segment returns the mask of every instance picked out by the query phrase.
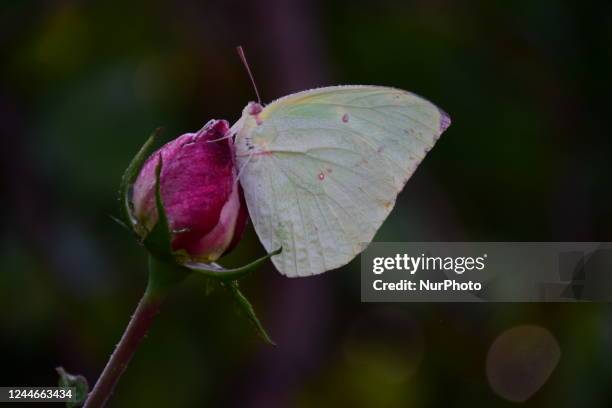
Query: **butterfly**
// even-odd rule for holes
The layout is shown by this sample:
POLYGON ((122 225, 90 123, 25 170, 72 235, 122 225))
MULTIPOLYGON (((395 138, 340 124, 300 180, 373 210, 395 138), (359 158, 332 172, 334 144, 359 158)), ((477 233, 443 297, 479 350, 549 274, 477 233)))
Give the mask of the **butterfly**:
POLYGON ((257 102, 250 102, 230 132, 234 137, 236 163, 250 216, 259 239, 268 252, 282 247, 282 252, 271 259, 281 274, 291 277, 314 275, 344 266, 365 249, 393 208, 398 194, 426 155, 451 123, 449 115, 425 99, 404 90, 379 86, 348 85, 318 88, 285 96, 265 106, 257 102))

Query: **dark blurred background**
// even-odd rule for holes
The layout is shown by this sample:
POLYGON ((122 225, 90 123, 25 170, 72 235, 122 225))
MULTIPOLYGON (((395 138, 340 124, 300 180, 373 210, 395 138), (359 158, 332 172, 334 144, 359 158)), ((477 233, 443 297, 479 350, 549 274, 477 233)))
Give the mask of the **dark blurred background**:
MULTIPOLYGON (((211 118, 237 119, 254 92, 233 47, 243 44, 265 102, 305 88, 336 84, 377 84, 409 89, 433 101, 451 114, 454 122, 404 189, 392 214, 377 236, 378 241, 436 240, 509 241, 612 241, 612 206, 609 121, 612 95, 612 4, 608 1, 348 1, 140 1, 3 1, 0 10, 0 128, 2 132, 2 204, 0 246, 0 385, 55 385, 58 364, 94 382, 122 332, 146 284, 145 253, 108 216, 117 213, 116 191, 123 169, 151 131, 162 124, 167 138, 198 129, 211 118)), ((275 349, 260 340, 223 291, 205 297, 205 283, 194 277, 175 290, 118 387, 110 405, 114 407, 186 407, 209 406, 254 407, 435 407, 515 406, 514 400, 533 407, 611 406, 612 308, 605 304, 360 304, 358 260, 347 267, 312 278, 284 279, 269 264, 244 282, 244 288, 278 345, 275 349)), ((226 264, 236 265, 263 253, 251 229, 226 264)))

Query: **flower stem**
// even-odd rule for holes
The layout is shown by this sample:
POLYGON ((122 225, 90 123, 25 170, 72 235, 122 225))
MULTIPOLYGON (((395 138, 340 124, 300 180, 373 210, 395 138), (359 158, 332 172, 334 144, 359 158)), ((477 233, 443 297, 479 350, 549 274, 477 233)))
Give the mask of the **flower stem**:
POLYGON ((116 385, 142 340, 148 332, 152 324, 154 318, 158 313, 162 302, 165 296, 158 292, 151 291, 147 288, 136 309, 126 329, 92 391, 89 395, 85 403, 84 408, 99 408, 104 406, 112 393, 116 385))
POLYGON ((147 334, 155 317, 159 313, 160 307, 169 289, 185 277, 185 273, 181 272, 162 262, 150 257, 149 262, 149 278, 148 285, 125 331, 93 389, 84 404, 84 408, 99 408, 104 407, 124 371, 143 339, 147 334))

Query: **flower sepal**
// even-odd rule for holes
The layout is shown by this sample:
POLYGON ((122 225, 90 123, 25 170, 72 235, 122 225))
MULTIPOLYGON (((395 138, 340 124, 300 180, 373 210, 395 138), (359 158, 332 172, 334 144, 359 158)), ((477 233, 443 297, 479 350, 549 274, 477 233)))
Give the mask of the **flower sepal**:
POLYGON ((169 263, 175 263, 175 258, 173 253, 171 244, 172 238, 167 216, 161 195, 161 190, 160 177, 163 165, 163 160, 160 153, 155 170, 155 203, 158 215, 158 219, 153 228, 145 234, 142 243, 152 256, 162 261, 169 263))
POLYGON ((257 316, 253 307, 249 301, 239 289, 238 281, 231 281, 227 282, 221 282, 222 286, 228 290, 232 296, 238 308, 247 318, 262 339, 272 346, 276 346, 276 343, 271 338, 261 323, 257 316))
POLYGON ((137 237, 141 237, 145 235, 144 226, 141 225, 133 213, 133 206, 131 200, 131 192, 135 181, 144 163, 153 150, 156 139, 164 128, 159 127, 152 133, 131 161, 124 173, 121 180, 119 192, 119 196, 121 219, 112 217, 116 222, 132 231, 137 237))
POLYGON ((282 252, 282 248, 280 248, 259 258, 246 265, 235 268, 225 268, 215 263, 203 263, 187 261, 181 264, 183 267, 203 275, 209 278, 223 282, 228 282, 235 281, 246 276, 250 273, 255 270, 265 261, 273 256, 280 254, 282 252))

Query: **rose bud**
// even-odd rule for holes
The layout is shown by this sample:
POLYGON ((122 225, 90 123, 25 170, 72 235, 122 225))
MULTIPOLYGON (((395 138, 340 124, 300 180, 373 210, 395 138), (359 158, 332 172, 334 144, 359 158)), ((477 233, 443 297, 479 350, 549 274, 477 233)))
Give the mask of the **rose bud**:
POLYGON ((187 133, 166 144, 150 156, 144 164, 133 186, 132 202, 135 216, 138 221, 147 231, 151 231, 158 219, 155 196, 156 176, 156 168, 161 154, 162 166, 160 177, 160 192, 172 237, 172 251, 185 252, 191 260, 202 262, 211 262, 216 260, 235 246, 241 237, 248 217, 243 192, 238 180, 234 157, 234 148, 232 139, 215 140, 224 137, 229 129, 228 121, 222 120, 212 120, 196 133, 187 133))

